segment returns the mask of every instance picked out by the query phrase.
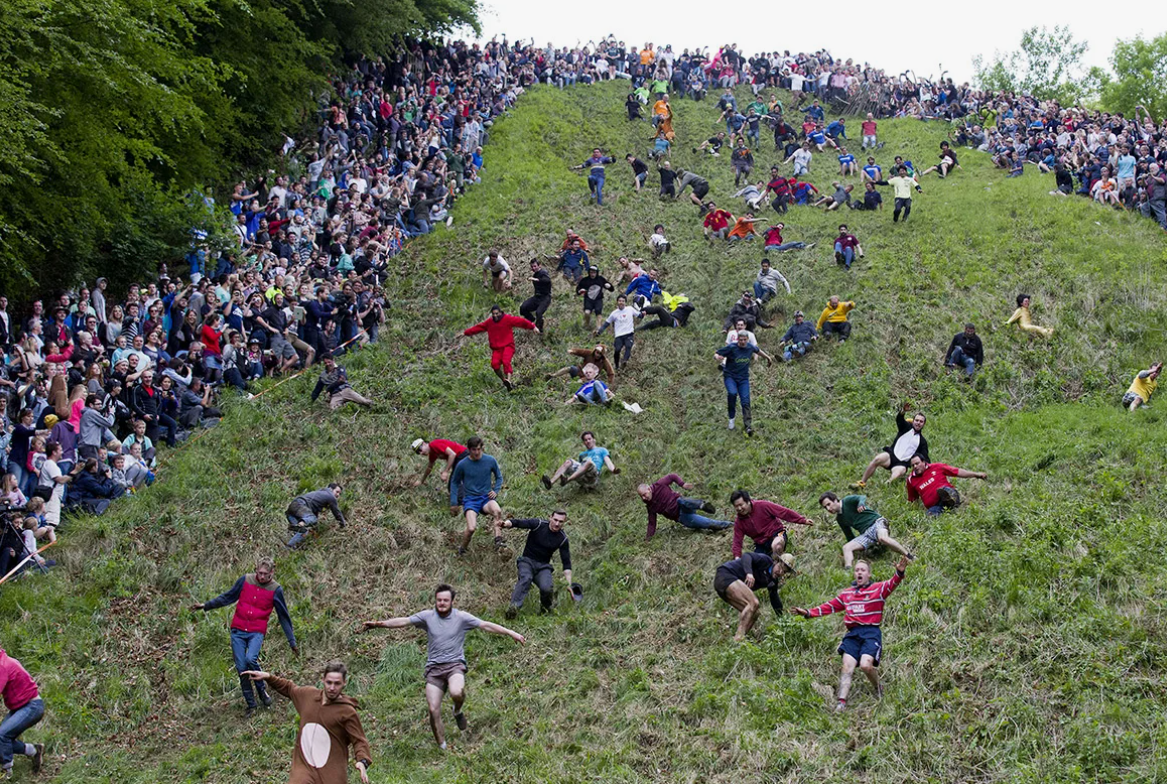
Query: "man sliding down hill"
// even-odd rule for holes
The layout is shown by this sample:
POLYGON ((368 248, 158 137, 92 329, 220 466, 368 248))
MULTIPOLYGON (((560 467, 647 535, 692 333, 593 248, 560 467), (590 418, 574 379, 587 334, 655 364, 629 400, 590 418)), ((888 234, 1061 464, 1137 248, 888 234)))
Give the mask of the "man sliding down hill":
POLYGON ((987 479, 987 474, 983 472, 973 472, 940 463, 928 463, 925 457, 920 454, 915 454, 910 461, 911 472, 906 483, 907 495, 909 502, 920 500, 926 509, 927 516, 938 516, 946 510, 955 509, 961 502, 959 494, 948 481, 948 477, 987 479))
POLYGON ((897 564, 895 574, 887 581, 872 583, 869 562, 862 560, 856 561, 854 569, 855 581, 835 598, 812 609, 792 608, 790 613, 807 618, 819 617, 838 612, 845 612, 844 622, 847 632, 837 650, 843 657, 842 671, 838 689, 836 713, 845 709, 854 670, 857 664, 875 688, 878 696, 882 696, 883 690, 879 682, 878 669, 882 651, 881 625, 885 601, 902 581, 910 561, 909 556, 903 556, 897 564))
POLYGON ((637 488, 637 492, 646 505, 648 520, 646 535, 646 542, 656 533, 657 514, 678 522, 687 527, 698 529, 727 529, 733 524, 727 521, 712 520, 696 514, 698 510, 712 513, 716 510, 711 503, 696 499, 682 497, 672 489, 671 485, 676 484, 687 490, 692 490, 694 485, 687 483, 676 473, 664 476, 652 484, 640 484, 637 488))
POLYGON ((423 439, 419 438, 412 442, 411 447, 415 453, 428 458, 427 465, 421 476, 413 481, 413 486, 417 487, 423 484, 431 473, 435 463, 440 459, 446 463, 440 471, 440 479, 448 484, 454 468, 463 459, 469 455, 466 446, 454 441, 445 439, 435 439, 427 442, 423 439))
POLYGON ((513 372, 511 360, 515 352, 513 329, 517 327, 522 329, 533 330, 537 335, 540 331, 536 325, 524 318, 504 313, 499 305, 493 305, 490 316, 487 320, 466 329, 463 333, 464 336, 471 336, 485 332, 488 336, 488 342, 492 352, 491 367, 501 380, 508 391, 513 390, 512 378, 513 372))
POLYGON ((735 558, 742 556, 744 539, 747 535, 753 540, 756 552, 771 556, 784 553, 788 542, 785 523, 794 523, 809 526, 814 523, 795 511, 769 501, 752 499, 747 491, 739 489, 732 492, 731 501, 736 513, 732 547, 732 552, 735 558))
POLYGON ((927 462, 928 456, 928 444, 926 438, 921 434, 927 417, 922 413, 917 413, 910 422, 904 415, 910 408, 910 403, 904 403, 901 411, 896 412, 895 419, 897 434, 891 446, 885 448, 873 458, 865 470, 861 480, 851 485, 852 489, 860 490, 864 489, 877 468, 883 468, 889 470, 891 474, 888 485, 906 473, 913 455, 920 454, 927 462))
POLYGON ((836 521, 848 541, 843 550, 845 568, 851 569, 855 552, 873 548, 878 545, 883 545, 901 554, 910 556, 909 552, 889 536, 888 521, 874 509, 868 506, 866 495, 848 495, 841 499, 832 492, 827 491, 820 496, 820 504, 827 512, 836 516, 836 521))

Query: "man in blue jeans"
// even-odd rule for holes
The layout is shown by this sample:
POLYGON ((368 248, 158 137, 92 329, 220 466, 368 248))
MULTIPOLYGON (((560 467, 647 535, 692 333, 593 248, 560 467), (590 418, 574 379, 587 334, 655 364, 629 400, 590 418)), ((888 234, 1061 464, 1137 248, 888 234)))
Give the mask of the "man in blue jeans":
POLYGON ((605 165, 615 163, 615 158, 603 155, 601 148, 595 148, 591 157, 582 164, 572 168, 576 170, 588 168, 589 172, 588 181, 589 189, 594 196, 598 205, 603 206, 602 193, 605 177, 605 165))
POLYGON ((286 546, 290 549, 295 549, 306 538, 317 523, 319 514, 326 508, 330 510, 342 529, 347 522, 337 503, 343 487, 337 483, 331 483, 326 488, 301 495, 295 498, 286 510, 286 516, 292 535, 286 546))
POLYGON ((29 744, 19 740, 22 733, 38 723, 43 717, 45 708, 36 683, 19 661, 8 656, 4 650, 0 648, 0 692, 5 706, 9 712, 0 725, 0 778, 11 778, 15 754, 31 757, 33 772, 39 772, 42 766, 44 750, 43 744, 29 744))
POLYGON ((640 484, 637 488, 638 494, 645 503, 648 518, 646 541, 650 540, 655 533, 658 514, 690 528, 719 530, 731 527, 732 523, 728 521, 708 519, 695 513, 700 510, 711 514, 716 510, 711 503, 696 499, 682 497, 671 488, 674 483, 686 490, 692 490, 695 486, 686 482, 678 475, 674 473, 665 476, 650 484, 640 484))
POLYGON ((959 333, 952 339, 945 358, 945 365, 949 368, 959 366, 964 368, 969 382, 973 379, 977 367, 983 363, 983 346, 980 338, 976 335, 975 326, 971 323, 966 323, 963 332, 959 333))
POLYGON ((796 356, 801 357, 811 350, 813 341, 817 340, 818 335, 814 325, 805 321, 804 313, 800 310, 794 313, 794 322, 783 336, 780 343, 785 346, 782 356, 784 362, 791 362, 796 356))
MULTIPOLYGON (((257 706, 252 680, 241 673, 259 669, 258 659, 272 610, 274 609, 293 653, 299 653, 291 620, 281 586, 274 579, 274 561, 262 557, 257 563, 255 572, 241 576, 229 590, 208 602, 191 605, 191 611, 208 611, 232 604, 236 604, 230 632, 232 652, 246 706, 246 716, 252 716, 257 706)), ((254 687, 263 706, 269 707, 273 700, 267 692, 263 681, 255 681, 254 687)))
POLYGON ((736 343, 724 346, 715 352, 716 356, 727 358, 722 369, 727 396, 728 428, 734 430, 737 401, 740 396, 746 435, 752 437, 752 416, 749 381, 749 370, 754 353, 761 355, 769 364, 773 362, 773 357, 757 346, 750 343, 748 332, 738 331, 736 343))

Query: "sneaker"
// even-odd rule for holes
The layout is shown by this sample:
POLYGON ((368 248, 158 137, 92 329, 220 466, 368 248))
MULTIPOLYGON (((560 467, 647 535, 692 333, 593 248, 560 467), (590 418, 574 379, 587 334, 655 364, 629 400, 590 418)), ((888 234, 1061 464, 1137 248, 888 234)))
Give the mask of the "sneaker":
POLYGON ((269 692, 265 690, 259 692, 259 698, 264 708, 270 708, 273 703, 273 699, 269 692))
POLYGON ((35 752, 32 758, 32 771, 38 774, 41 770, 43 765, 44 751, 44 744, 34 744, 35 752))
POLYGON ((712 502, 705 501, 701 507, 701 510, 709 514, 715 513, 716 509, 712 502))
POLYGON ((753 433, 753 431, 752 427, 747 426, 745 432, 745 433, 748 437, 752 437, 753 433))
POLYGON ((513 390, 513 383, 509 380, 503 379, 504 386, 508 392, 513 390))
POLYGON ((512 620, 517 617, 518 611, 519 613, 519 608, 513 605, 509 605, 505 611, 504 615, 507 620, 512 620))
POLYGON ((468 726, 467 720, 463 712, 454 712, 454 718, 457 726, 460 731, 466 731, 468 726))
POLYGON ((255 714, 256 710, 256 706, 248 706, 245 710, 245 719, 249 720, 253 718, 255 714))
POLYGON ((560 486, 566 486, 568 483, 568 478, 566 473, 560 476, 559 481, 560 486))
POLYGON ((458 557, 465 557, 467 550, 465 546, 459 546, 457 553, 458 557))
POLYGON ((812 243, 806 244, 805 249, 808 250, 813 249, 817 243, 812 243))
POLYGON ((496 548, 500 550, 506 547, 505 539, 501 536, 495 536, 494 539, 494 544, 496 548))
POLYGON ((552 480, 545 474, 541 476, 541 481, 546 490, 552 490, 552 480))
POLYGON ((735 420, 731 418, 731 419, 728 420, 728 429, 731 430, 735 429, 735 420))
POLYGON ((835 254, 835 259, 837 263, 844 263, 844 257, 843 253, 836 251, 835 254))
POLYGON ((454 220, 453 216, 449 216, 446 221, 447 228, 448 227, 452 227, 454 220))
POLYGON ((849 487, 856 490, 861 490, 865 489, 866 485, 865 481, 861 480, 850 484, 849 487))
POLYGON ((839 701, 836 705, 834 710, 836 713, 840 713, 844 711, 846 707, 845 701, 839 701))

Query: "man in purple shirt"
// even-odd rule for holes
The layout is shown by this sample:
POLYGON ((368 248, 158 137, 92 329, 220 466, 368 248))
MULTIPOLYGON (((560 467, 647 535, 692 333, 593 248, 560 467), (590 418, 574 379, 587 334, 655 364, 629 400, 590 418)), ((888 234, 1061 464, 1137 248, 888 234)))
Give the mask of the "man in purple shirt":
POLYGON ((646 541, 650 539, 656 532, 657 515, 676 521, 689 528, 719 530, 731 527, 730 521, 713 520, 696 514, 698 510, 713 513, 715 509, 712 503, 696 499, 682 497, 672 489, 671 485, 676 484, 687 490, 692 490, 694 485, 687 483, 678 475, 674 473, 665 476, 650 484, 640 484, 636 490, 646 506, 648 518, 646 541))
POLYGON ((741 558, 744 537, 748 536, 755 542, 755 550, 776 559, 785 551, 787 540, 785 523, 795 523, 809 526, 813 522, 795 511, 769 501, 752 499, 746 491, 738 489, 731 496, 731 502, 736 512, 732 549, 734 558, 741 558))

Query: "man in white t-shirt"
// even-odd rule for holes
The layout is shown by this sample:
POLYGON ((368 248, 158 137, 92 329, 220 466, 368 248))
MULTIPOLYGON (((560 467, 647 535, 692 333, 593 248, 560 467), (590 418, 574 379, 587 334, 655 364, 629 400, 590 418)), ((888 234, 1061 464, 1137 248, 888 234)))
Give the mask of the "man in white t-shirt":
POLYGON ((425 692, 431 726, 436 741, 441 749, 447 749, 444 726, 441 717, 441 706, 445 693, 449 691, 454 707, 454 718, 459 729, 466 732, 467 722, 462 710, 465 694, 465 674, 467 670, 464 648, 465 633, 475 629, 510 637, 520 644, 526 643, 524 636, 503 626, 482 620, 471 614, 452 608, 456 592, 449 584, 439 584, 435 590, 435 607, 407 617, 398 617, 380 621, 365 621, 360 631, 376 628, 400 628, 415 626, 424 628, 427 633, 427 658, 425 672, 425 692))
POLYGON ((493 289, 496 293, 510 290, 512 286, 512 273, 508 262, 493 248, 482 261, 483 273, 483 287, 493 289))
POLYGON ((629 359, 634 344, 635 318, 640 315, 640 311, 635 307, 628 305, 626 294, 622 294, 617 297, 617 307, 593 334, 598 337, 612 324, 615 337, 613 355, 615 366, 618 371, 622 363, 626 364, 629 359), (623 350, 623 357, 621 360, 621 350, 623 350))
POLYGON ((60 523, 60 515, 65 493, 65 485, 72 480, 72 476, 62 472, 58 464, 63 452, 61 444, 51 441, 46 447, 46 457, 40 469, 38 487, 43 491, 49 491, 49 496, 45 505, 45 520, 47 525, 55 527, 60 523))

